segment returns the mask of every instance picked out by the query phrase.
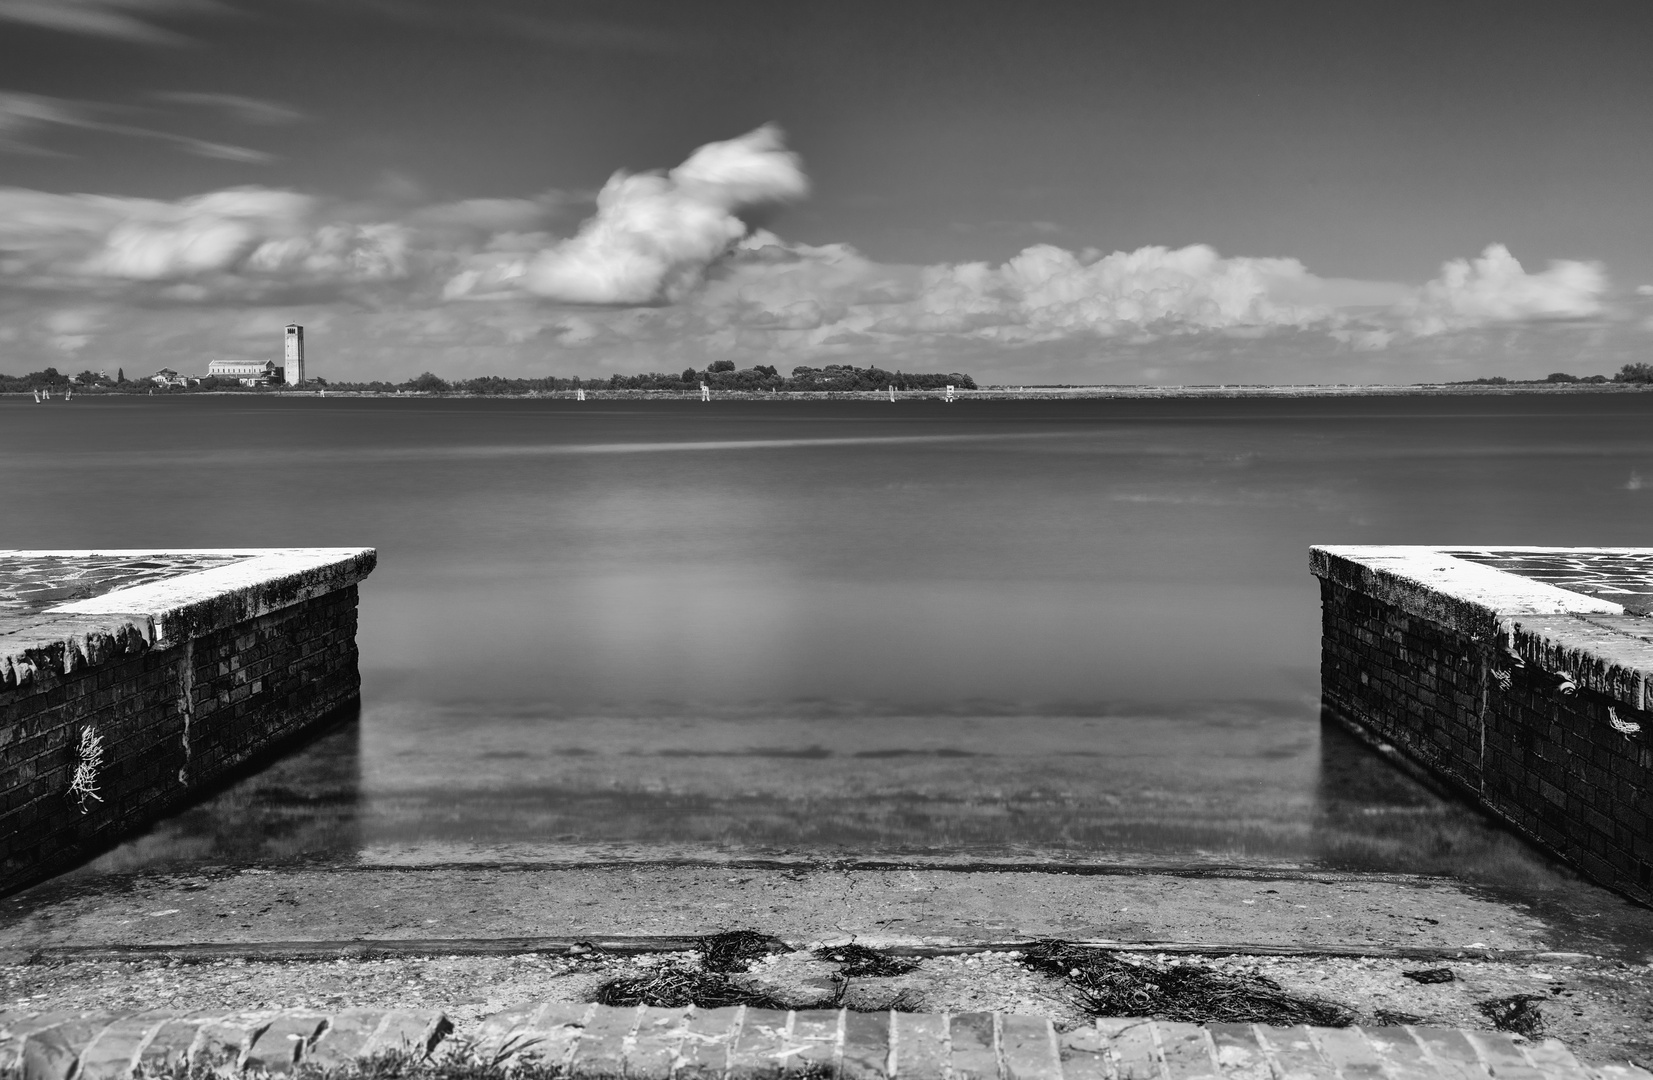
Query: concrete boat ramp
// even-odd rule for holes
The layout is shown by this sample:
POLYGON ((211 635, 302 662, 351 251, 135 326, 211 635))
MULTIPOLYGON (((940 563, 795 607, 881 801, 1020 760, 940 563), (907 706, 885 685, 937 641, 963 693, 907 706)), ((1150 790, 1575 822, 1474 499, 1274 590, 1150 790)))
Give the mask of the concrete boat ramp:
MULTIPOLYGON (((1534 550, 1467 553, 1503 563, 1481 576, 1568 575, 1564 615, 1592 634, 1553 672, 1559 630, 1501 599, 1449 607, 1458 636, 1433 645, 1419 622, 1439 606, 1392 572, 1342 575, 1349 649, 1373 654, 1350 672, 1388 661, 1455 684, 1478 767, 1522 790, 1523 770, 1587 776, 1538 744, 1496 757, 1503 705, 1568 720, 1577 730, 1556 745, 1612 775, 1618 802, 1592 814, 1605 783, 1562 788, 1530 834, 1621 892, 1558 877, 1498 891, 1439 876, 1335 872, 1304 865, 1080 866, 941 858, 907 864, 802 859, 507 862, 325 860, 252 865, 169 864, 144 857, 142 836, 88 868, 41 880, 212 786, 356 699, 355 586, 374 566, 369 549, 293 551, 12 553, 11 591, 0 591, 5 721, 1 886, 40 883, 0 899, 0 1069, 33 1080, 96 1080, 191 1068, 278 1073, 342 1068, 386 1052, 479 1076, 513 1070, 568 1077, 1067 1080, 1413 1080, 1653 1080, 1653 911, 1624 897, 1645 897, 1649 642, 1644 614, 1590 593, 1604 573, 1620 588, 1629 556, 1616 550, 1580 566, 1534 550), (1030 962, 1029 945, 1047 938, 1087 946, 1139 968, 1149 997, 1190 970, 1326 1007, 1340 1023, 1206 1023, 1094 1015, 1076 975, 1030 962), (738 976, 762 1002, 701 1009, 593 1004, 618 982, 695 964, 697 942, 729 930, 753 930, 778 944, 738 976), (849 975, 829 954, 853 942, 904 959, 899 973, 849 975)), ((1435 550, 1411 557, 1470 573, 1435 550)), ((1652 554, 1633 552, 1638 583, 1652 554)))

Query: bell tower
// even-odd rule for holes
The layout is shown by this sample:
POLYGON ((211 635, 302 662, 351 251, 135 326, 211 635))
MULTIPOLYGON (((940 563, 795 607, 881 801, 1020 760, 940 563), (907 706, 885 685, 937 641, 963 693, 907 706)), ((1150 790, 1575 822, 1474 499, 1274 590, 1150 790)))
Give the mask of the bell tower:
POLYGON ((303 327, 295 322, 285 326, 284 382, 289 385, 298 385, 304 381, 304 354, 303 327))

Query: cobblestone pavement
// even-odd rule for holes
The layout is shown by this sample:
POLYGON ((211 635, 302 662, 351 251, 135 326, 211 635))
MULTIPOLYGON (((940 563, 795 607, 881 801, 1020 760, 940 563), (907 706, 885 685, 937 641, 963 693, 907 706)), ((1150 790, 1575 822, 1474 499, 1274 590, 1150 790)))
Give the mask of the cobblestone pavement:
POLYGON ((1044 1017, 998 1013, 928 1013, 764 1010, 742 1006, 713 1009, 623 1008, 549 1002, 505 1010, 484 1019, 473 1031, 459 1032, 441 1011, 305 1010, 230 1014, 150 1012, 119 1016, 90 1013, 0 1014, 0 1070, 27 1080, 98 1080, 154 1073, 183 1064, 279 1075, 305 1065, 326 1070, 393 1051, 505 1067, 532 1062, 561 1067, 572 1077, 632 1078, 832 1076, 847 1080, 901 1077, 919 1080, 1344 1080, 1650 1080, 1651 1074, 1631 1064, 1584 1065, 1557 1039, 1532 1040, 1504 1033, 1428 1027, 1324 1028, 1107 1019, 1062 1031, 1044 1017))

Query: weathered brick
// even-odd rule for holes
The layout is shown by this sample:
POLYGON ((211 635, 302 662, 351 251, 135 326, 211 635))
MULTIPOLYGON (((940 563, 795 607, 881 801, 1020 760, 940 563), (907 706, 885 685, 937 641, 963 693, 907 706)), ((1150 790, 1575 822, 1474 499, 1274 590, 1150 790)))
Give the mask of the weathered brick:
POLYGON ((625 1075, 633 1080, 668 1080, 684 1035, 686 1018, 691 1010, 684 1008, 665 1008, 643 1007, 639 1013, 634 1039, 626 1054, 625 1075))
MULTIPOLYGON (((941 1080, 947 1075, 947 1033, 945 1017, 940 1015, 896 1012, 892 1015, 893 1041, 893 1073, 904 1080, 941 1080)), ((1082 1066, 1076 1065, 1067 1080, 1102 1080, 1101 1073, 1093 1077, 1085 1073, 1082 1066)), ((1085 1052, 1076 1045, 1075 1055, 1085 1052)), ((1088 1029, 1098 1043, 1094 1029, 1088 1029)))
POLYGON ((1211 1045, 1203 1028, 1198 1025, 1160 1021, 1156 1025, 1167 1076, 1172 1080, 1220 1080, 1211 1045))
POLYGON ((1160 1054, 1154 1035, 1152 1021, 1139 1018, 1104 1018, 1097 1021, 1097 1028, 1108 1041, 1110 1057, 1113 1063, 1117 1080, 1163 1080, 1160 1054))
POLYGON ((806 1072, 835 1071, 843 1035, 844 1012, 840 1011, 818 1010, 801 1010, 794 1013, 791 1035, 791 1047, 798 1052, 788 1056, 788 1069, 789 1073, 806 1072))
MULTIPOLYGON (((1208 1028, 1217 1060, 1223 1076, 1228 1080, 1273 1080, 1266 1055, 1250 1024, 1211 1023, 1208 1028)), ((1068 1063, 1064 1055, 1064 1068, 1065 1080, 1079 1080, 1068 1072, 1068 1063)))
POLYGON ((1061 1080, 1061 1071, 1053 1026, 1047 1018, 1010 1014, 1000 1016, 1000 1049, 1005 1080, 1061 1080))
POLYGON ((847 1080, 878 1080, 888 1075, 887 1071, 890 1048, 890 1013, 875 1013, 846 1012, 844 1024, 844 1037, 839 1075, 847 1080))
POLYGON ((68 1080, 77 1066, 80 1052, 112 1021, 107 1016, 68 1020, 31 1034, 25 1040, 21 1056, 23 1080, 68 1080))
POLYGON ((682 1046, 677 1077, 721 1078, 727 1066, 729 1045, 736 1035, 741 1011, 739 1006, 696 1011, 687 1020, 684 1042, 682 1046))
POLYGON ((303 1057, 311 1042, 321 1034, 325 1026, 325 1017, 316 1014, 282 1013, 254 1037, 244 1057, 244 1065, 249 1071, 282 1074, 292 1071, 303 1057))
POLYGON ((999 1069, 996 1044, 994 1015, 990 1013, 965 1013, 951 1015, 949 1028, 950 1040, 949 1075, 957 1080, 997 1080, 999 1069))
POLYGON ((788 1012, 747 1007, 738 1034, 731 1046, 728 1062, 728 1076, 733 1077, 779 1077, 786 1071, 790 1016, 788 1012))
POLYGON ((419 1058, 430 1054, 453 1031, 453 1024, 442 1012, 434 1010, 389 1010, 359 1053, 363 1057, 373 1057, 389 1054, 409 1054, 419 1058))
POLYGON ((600 1078, 619 1078, 623 1076, 626 1045, 638 1022, 639 1016, 636 1008, 609 1008, 599 1007, 586 1019, 572 1058, 572 1071, 581 1077, 600 1078))

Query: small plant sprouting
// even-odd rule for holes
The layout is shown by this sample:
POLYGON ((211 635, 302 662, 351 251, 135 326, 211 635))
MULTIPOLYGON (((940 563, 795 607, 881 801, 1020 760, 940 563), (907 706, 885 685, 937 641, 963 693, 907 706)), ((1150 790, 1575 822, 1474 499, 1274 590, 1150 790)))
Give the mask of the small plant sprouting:
POLYGON ((80 740, 77 749, 77 763, 69 784, 69 793, 77 799, 81 813, 89 812, 89 800, 101 802, 101 797, 98 793, 97 776, 103 762, 104 747, 102 739, 90 725, 81 730, 80 740))

